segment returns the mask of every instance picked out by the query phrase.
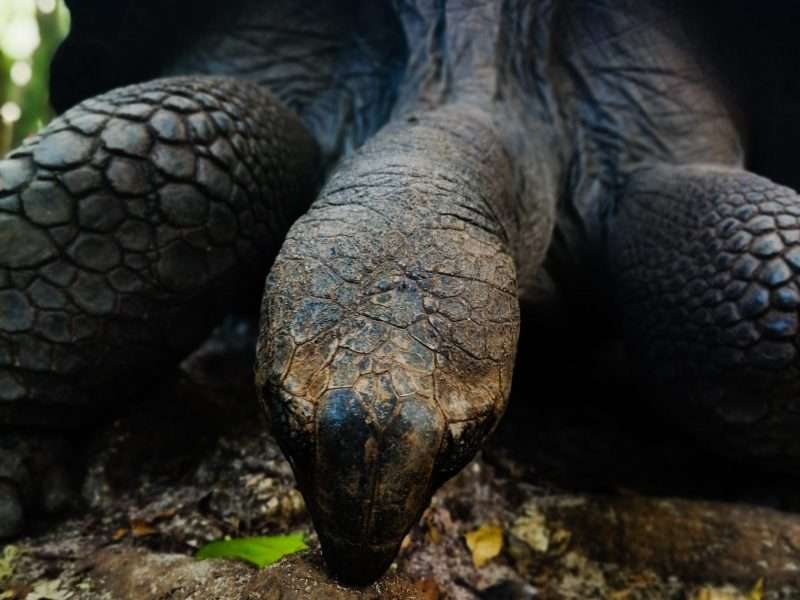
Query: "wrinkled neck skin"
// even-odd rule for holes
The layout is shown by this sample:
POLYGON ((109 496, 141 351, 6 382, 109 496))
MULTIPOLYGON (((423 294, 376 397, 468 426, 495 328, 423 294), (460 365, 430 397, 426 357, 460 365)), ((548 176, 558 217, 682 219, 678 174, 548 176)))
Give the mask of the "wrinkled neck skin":
POLYGON ((544 75, 549 59, 549 3, 449 0, 400 0, 346 8, 337 4, 303 0, 271 3, 268 12, 259 2, 243 2, 235 14, 221 14, 194 35, 196 40, 180 50, 161 72, 162 76, 189 72, 234 75, 254 80, 270 89, 282 102, 297 112, 317 139, 330 174, 338 163, 390 122, 445 107, 457 111, 464 110, 494 129, 514 166, 513 204, 496 208, 507 231, 518 271, 518 280, 523 297, 532 286, 553 229, 559 182, 562 178, 568 150, 562 145, 557 104, 544 75), (355 22, 348 11, 365 13, 355 22), (534 72, 527 72, 534 58, 534 72), (299 57, 287 64, 286 57, 299 57))
POLYGON ((563 124, 558 112, 554 91, 539 69, 544 70, 549 59, 548 3, 470 1, 410 0, 395 3, 408 40, 409 56, 405 76, 401 83, 393 116, 399 117, 449 106, 456 110, 482 113, 508 154, 513 172, 509 205, 494 207, 507 233, 510 252, 514 257, 521 300, 535 300, 538 293, 541 262, 550 243, 555 221, 559 188, 567 161, 567 149, 561 141, 563 124))
POLYGON ((743 166, 746 131, 742 83, 731 83, 718 50, 725 43, 708 24, 697 25, 691 3, 623 0, 557 0, 496 2, 479 0, 410 0, 397 3, 398 13, 408 38, 409 58, 393 115, 447 105, 479 107, 487 115, 512 161, 515 174, 513 204, 508 210, 510 241, 516 264, 521 303, 533 306, 554 304, 564 294, 573 305, 582 303, 581 297, 592 297, 601 314, 611 312, 604 301, 608 277, 604 260, 607 221, 631 171, 642 162, 687 163, 713 163, 736 167, 743 166))
POLYGON ((496 207, 506 220, 523 303, 554 302, 553 287, 566 287, 566 295, 579 296, 589 290, 602 295, 606 276, 596 258, 602 254, 606 218, 631 167, 646 159, 671 163, 710 162, 739 165, 743 162, 741 114, 735 86, 726 84, 711 46, 727 44, 709 37, 684 10, 691 2, 615 0, 397 0, 384 2, 279 0, 266 4, 253 0, 242 0, 233 7, 215 5, 211 15, 197 15, 198 27, 161 70, 161 74, 205 73, 231 75, 253 80, 269 88, 283 103, 297 112, 319 143, 328 171, 393 120, 447 106, 481 112, 507 151, 514 170, 513 206, 496 207))

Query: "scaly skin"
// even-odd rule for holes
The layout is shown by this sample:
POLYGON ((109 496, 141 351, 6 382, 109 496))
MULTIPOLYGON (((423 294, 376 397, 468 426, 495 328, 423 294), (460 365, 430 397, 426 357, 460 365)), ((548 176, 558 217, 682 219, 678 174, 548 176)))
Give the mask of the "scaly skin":
POLYGON ((451 107, 384 129, 331 177, 313 207, 292 227, 267 281, 258 351, 257 381, 277 435, 289 456, 320 536, 327 562, 346 580, 368 582, 383 572, 393 560, 400 541, 427 505, 433 490, 467 464, 502 414, 509 391, 519 328, 515 267, 509 251, 509 239, 498 212, 511 206, 512 170, 486 114, 467 107, 451 107), (427 156, 441 157, 435 164, 422 159, 427 156))
MULTIPOLYGON (((13 481, 24 489, 36 470, 23 477, 3 464, 28 465, 35 456, 26 442, 12 443, 7 427, 42 426, 61 428, 94 422, 99 412, 112 410, 117 397, 135 397, 146 381, 186 354, 208 334, 236 293, 248 293, 250 283, 264 277, 287 227, 308 205, 318 185, 318 153, 314 142, 297 119, 263 90, 251 84, 220 78, 186 77, 159 80, 116 90, 76 106, 0 162, 0 422, 8 447, 0 449, 0 480, 13 481)), ((14 493, 7 485, 1 492, 8 515, 16 514, 14 493)), ((28 505, 47 505, 46 495, 28 505)), ((22 489, 19 498, 32 495, 22 489)))
POLYGON ((0 333, 0 425, 41 424, 43 420, 65 425, 92 417, 78 409, 97 390, 120 378, 131 382, 163 362, 168 364, 189 351, 207 334, 236 288, 236 281, 251 269, 264 275, 286 228, 303 211, 315 190, 316 146, 295 118, 259 88, 231 80, 204 78, 174 78, 116 90, 71 109, 0 163, 0 333))
MULTIPOLYGON (((325 183, 314 206, 292 228, 266 283, 257 364, 257 386, 311 510, 328 563, 342 579, 359 583, 379 576, 438 485, 469 461, 503 413, 514 365, 520 302, 535 308, 564 299, 578 350, 598 336, 624 335, 645 387, 666 394, 662 403, 681 426, 726 438, 728 452, 758 455, 770 467, 796 470, 800 453, 796 439, 797 344, 796 193, 747 171, 749 165, 787 177, 786 161, 769 160, 770 151, 795 151, 797 139, 778 140, 767 99, 782 98, 796 71, 776 40, 756 36, 744 53, 737 27, 751 22, 726 4, 726 20, 688 0, 410 0, 330 3, 313 0, 232 0, 230 5, 197 0, 186 19, 146 19, 163 2, 70 0, 76 28, 55 59, 53 96, 60 107, 123 83, 166 75, 227 75, 227 79, 170 79, 118 90, 71 110, 0 166, 0 347, 0 424, 62 425, 94 414, 119 383, 174 361, 204 334, 227 300, 264 275, 282 237, 325 183), (84 67, 100 48, 107 49, 99 76, 85 77, 84 67), (165 41, 172 22, 187 30, 165 41), (750 54, 772 65, 767 78, 750 54)), ((0 513, 18 522, 21 470, 0 473, 0 513)))
POLYGON ((688 166, 646 165, 633 173, 610 223, 610 248, 627 337, 644 376, 652 382, 666 408, 699 435, 711 435, 719 447, 732 453, 763 458, 765 463, 780 457, 790 469, 793 457, 800 457, 800 413, 797 340, 800 299, 800 197, 792 190, 740 169, 704 165, 688 166))

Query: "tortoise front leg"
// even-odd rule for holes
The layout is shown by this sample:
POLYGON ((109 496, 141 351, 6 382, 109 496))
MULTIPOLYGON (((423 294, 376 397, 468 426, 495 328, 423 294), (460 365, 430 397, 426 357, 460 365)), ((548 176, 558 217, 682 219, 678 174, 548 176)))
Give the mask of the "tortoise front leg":
MULTIPOLYGON (((187 77, 158 80, 115 90, 77 105, 0 163, 0 429, 0 442, 10 440, 9 430, 26 426, 59 428, 86 423, 101 409, 135 393, 146 380, 178 360, 206 335, 237 290, 260 285, 290 223, 311 203, 319 181, 317 147, 298 119, 257 86, 224 78, 187 77)), ((0 443, 0 480, 25 480, 7 465, 28 464, 10 444, 0 443)), ((6 514, 14 514, 13 492, 5 483, 0 490, 6 514)))
POLYGON ((798 309, 800 305, 800 200, 796 192, 742 169, 708 165, 675 166, 659 164, 643 166, 634 171, 609 221, 610 259, 617 286, 618 304, 624 318, 625 336, 649 393, 656 397, 661 408, 720 452, 759 459, 765 468, 797 471, 800 454, 800 372, 798 309))
POLYGON ((516 278, 507 232, 511 201, 512 167, 485 114, 475 110, 450 107, 387 127, 336 171, 309 212, 294 224, 267 280, 257 358, 257 380, 275 432, 291 462, 320 538, 327 563, 340 577, 351 582, 371 581, 389 567, 403 538, 426 507, 433 491, 472 458, 503 412, 511 381, 519 324, 516 278))

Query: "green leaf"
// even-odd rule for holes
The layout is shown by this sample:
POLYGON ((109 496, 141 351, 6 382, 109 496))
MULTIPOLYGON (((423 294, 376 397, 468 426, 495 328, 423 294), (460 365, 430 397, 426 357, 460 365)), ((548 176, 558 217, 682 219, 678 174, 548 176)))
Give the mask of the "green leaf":
POLYGON ((256 537, 214 541, 200 548, 196 555, 197 559, 220 558, 229 558, 243 560, 261 568, 271 565, 286 556, 308 548, 301 533, 285 535, 256 537))
POLYGON ((2 555, 0 555, 0 583, 4 583, 5 580, 10 578, 13 573, 14 562, 17 557, 19 552, 16 546, 8 545, 3 550, 2 555))

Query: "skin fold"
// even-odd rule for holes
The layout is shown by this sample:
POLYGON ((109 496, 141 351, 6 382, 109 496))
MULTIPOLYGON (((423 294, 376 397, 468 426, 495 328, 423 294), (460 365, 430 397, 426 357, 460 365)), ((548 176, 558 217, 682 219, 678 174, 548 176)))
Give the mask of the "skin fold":
POLYGON ((437 488, 472 459, 503 413, 510 389, 521 311, 565 306, 577 350, 601 337, 623 336, 644 389, 651 390, 658 410, 699 435, 723 439, 722 450, 788 471, 798 465, 797 419, 798 200, 796 193, 750 170, 792 181, 784 161, 771 160, 778 147, 765 107, 785 82, 780 42, 753 37, 773 66, 768 78, 732 40, 749 16, 736 2, 722 20, 695 3, 654 0, 409 0, 329 3, 306 0, 196 2, 185 17, 182 2, 72 0, 73 30, 53 61, 53 101, 63 115, 0 164, 0 468, 0 537, 19 532, 27 513, 59 504, 30 482, 50 467, 34 462, 35 445, 67 425, 83 425, 143 389, 135 383, 166 370, 202 339, 231 303, 265 281, 255 380, 273 430, 294 468, 330 568, 344 581, 361 584, 381 575, 437 488), (90 77, 83 66, 91 59, 101 61, 90 77))

